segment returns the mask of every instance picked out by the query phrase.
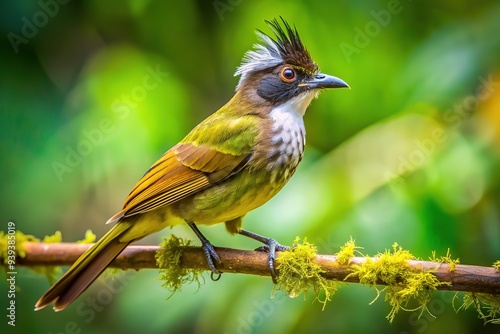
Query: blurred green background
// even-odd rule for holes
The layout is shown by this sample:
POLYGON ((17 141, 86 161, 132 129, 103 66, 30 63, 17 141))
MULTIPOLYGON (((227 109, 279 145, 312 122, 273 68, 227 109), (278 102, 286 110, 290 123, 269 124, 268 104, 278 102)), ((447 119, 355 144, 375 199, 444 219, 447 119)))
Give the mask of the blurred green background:
MULTIPOLYGON (((230 99, 238 79, 232 76, 244 53, 257 41, 254 29, 270 32, 264 21, 281 15, 296 25, 307 48, 323 71, 346 80, 353 89, 324 92, 310 107, 304 120, 308 131, 305 158, 292 180, 276 198, 246 217, 245 227, 290 245, 296 236, 307 237, 321 252, 333 253, 352 236, 365 254, 377 254, 396 242, 425 260, 433 250, 444 255, 448 247, 463 263, 490 266, 500 255, 500 6, 497 1, 243 1, 73 1, 63 4, 50 0, 1 3, 0 95, 0 173, 2 177, 0 222, 14 221, 18 230, 40 237, 61 230, 65 241, 79 240, 90 227, 100 238, 108 227, 103 223, 120 208, 125 196, 148 167, 200 121, 230 99)), ((428 307, 435 317, 425 314, 418 320, 418 312, 400 312, 392 325, 384 318, 391 308, 381 299, 369 306, 376 292, 356 285, 345 285, 323 311, 312 295, 292 299, 279 293, 271 300, 272 283, 268 278, 226 274, 217 282, 207 281, 200 289, 189 285, 166 302, 169 292, 161 289, 157 271, 128 272, 119 278, 100 279, 66 311, 56 314, 49 308, 33 313, 33 304, 49 286, 46 279, 25 268, 18 268, 17 333, 292 333, 315 332, 356 333, 499 333, 500 326, 484 325, 473 309, 456 314, 451 303, 453 293, 436 293, 428 307), (126 286, 120 293, 110 293, 109 284, 126 286)), ((258 246, 255 242, 227 235, 222 225, 201 229, 215 245, 251 249, 258 246)), ((169 233, 196 239, 187 227, 180 226, 147 238, 143 243, 156 244, 169 233)))

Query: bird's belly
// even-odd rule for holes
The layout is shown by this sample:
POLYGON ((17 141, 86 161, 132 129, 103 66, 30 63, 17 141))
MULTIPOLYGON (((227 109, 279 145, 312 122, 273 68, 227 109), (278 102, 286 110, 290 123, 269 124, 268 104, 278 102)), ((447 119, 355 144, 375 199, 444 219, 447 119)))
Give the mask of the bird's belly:
POLYGON ((230 178, 222 183, 202 191, 193 196, 182 201, 175 207, 174 211, 176 215, 186 220, 195 222, 197 224, 204 224, 209 225, 232 220, 243 216, 250 211, 264 204, 270 199, 283 187, 286 182, 271 182, 271 172, 257 175, 244 172, 230 178))
POLYGON ((256 150, 252 159, 244 169, 220 183, 201 191, 194 195, 174 205, 174 214, 183 219, 199 224, 214 224, 229 221, 243 216, 250 211, 264 204, 281 190, 293 174, 302 157, 305 141, 303 123, 285 111, 278 110, 274 116, 274 126, 272 134, 270 147, 256 150))

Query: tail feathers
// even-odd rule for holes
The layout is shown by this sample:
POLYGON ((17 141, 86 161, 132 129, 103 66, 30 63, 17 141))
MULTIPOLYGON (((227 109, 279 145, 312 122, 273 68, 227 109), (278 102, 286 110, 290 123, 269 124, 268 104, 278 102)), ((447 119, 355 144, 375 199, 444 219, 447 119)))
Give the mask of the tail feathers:
POLYGON ((92 247, 83 254, 75 263, 38 301, 35 306, 35 310, 41 309, 55 301, 54 310, 59 311, 64 309, 89 287, 106 268, 123 250, 130 242, 123 243, 119 241, 120 237, 128 228, 124 229, 118 224, 112 229, 100 240, 92 247))

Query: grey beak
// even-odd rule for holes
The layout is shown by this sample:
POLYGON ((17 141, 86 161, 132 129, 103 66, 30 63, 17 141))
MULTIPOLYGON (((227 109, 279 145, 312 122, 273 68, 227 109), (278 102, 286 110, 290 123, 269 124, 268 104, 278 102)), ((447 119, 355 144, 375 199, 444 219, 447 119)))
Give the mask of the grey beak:
POLYGON ((341 79, 334 76, 329 75, 321 73, 317 73, 309 80, 299 85, 300 86, 307 87, 311 89, 332 88, 351 88, 348 84, 341 79))

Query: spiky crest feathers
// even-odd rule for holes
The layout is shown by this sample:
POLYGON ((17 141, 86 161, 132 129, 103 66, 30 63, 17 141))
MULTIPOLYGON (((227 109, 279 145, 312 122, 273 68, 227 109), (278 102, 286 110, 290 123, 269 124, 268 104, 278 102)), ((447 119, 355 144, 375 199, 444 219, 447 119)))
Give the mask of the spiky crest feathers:
POLYGON ((249 73, 255 72, 275 67, 281 64, 289 64, 311 75, 318 71, 318 66, 311 58, 309 53, 302 43, 296 28, 290 26, 281 16, 280 18, 284 27, 281 26, 277 19, 270 21, 265 21, 274 33, 276 38, 274 39, 260 30, 256 32, 261 40, 261 44, 254 44, 254 49, 246 52, 241 64, 235 72, 235 76, 241 75, 237 90, 249 73))

